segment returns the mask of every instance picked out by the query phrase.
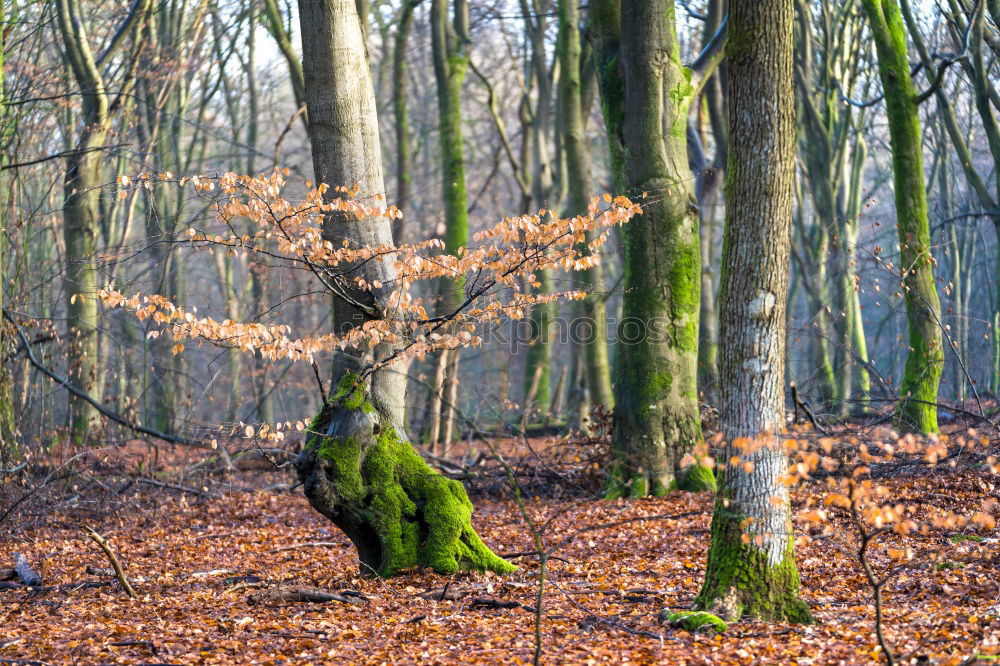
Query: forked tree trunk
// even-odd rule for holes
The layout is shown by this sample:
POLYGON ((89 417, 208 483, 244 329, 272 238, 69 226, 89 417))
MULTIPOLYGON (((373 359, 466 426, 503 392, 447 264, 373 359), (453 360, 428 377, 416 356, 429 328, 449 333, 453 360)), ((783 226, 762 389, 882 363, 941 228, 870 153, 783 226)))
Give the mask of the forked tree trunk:
POLYGON ((696 605, 733 620, 744 616, 795 622, 812 620, 809 611, 798 595, 799 579, 795 564, 788 490, 780 480, 788 465, 780 434, 785 425, 784 384, 786 317, 795 149, 795 111, 792 84, 792 0, 773 0, 765 6, 755 0, 730 0, 730 37, 727 53, 730 70, 730 151, 726 189, 727 212, 720 291, 720 427, 727 441, 720 461, 725 464, 735 455, 749 464, 724 465, 712 523, 712 538, 703 586, 696 605), (751 452, 740 447, 752 440, 760 446, 751 452))
MULTIPOLYGON (((101 235, 100 206, 103 164, 107 157, 102 152, 111 127, 110 102, 102 72, 105 63, 121 46, 125 38, 145 15, 149 0, 134 2, 126 18, 99 59, 92 52, 78 0, 59 0, 56 4, 57 24, 69 65, 82 99, 82 122, 76 149, 67 159, 64 181, 63 231, 66 248, 65 294, 67 302, 67 323, 70 348, 68 375, 70 382, 99 403, 103 398, 103 369, 100 363, 98 329, 100 316, 96 294, 99 286, 95 257, 101 235)), ((99 423, 99 414, 89 402, 71 393, 69 397, 71 437, 74 442, 83 442, 99 423)))
MULTIPOLYGON (((427 566, 445 574, 465 569, 510 572, 514 567, 490 552, 471 527, 472 506, 461 484, 440 475, 427 466, 408 443, 402 429, 406 376, 391 365, 377 370, 364 380, 358 380, 362 357, 344 353, 335 359, 335 371, 340 373, 340 383, 312 423, 307 443, 296 464, 305 494, 314 507, 337 524, 357 547, 363 573, 387 576, 412 567, 427 566)), ((353 0, 302 0, 299 4, 303 41, 303 62, 310 137, 317 183, 358 185, 360 198, 385 195, 374 93, 358 10, 353 0)), ((386 218, 358 219, 330 216, 324 222, 324 233, 336 246, 345 240, 353 246, 392 243, 390 221, 386 218)), ((351 293, 352 298, 371 307, 375 314, 360 311, 340 300, 334 299, 335 322, 339 332, 382 313, 389 293, 378 291, 351 293)), ((355 273, 368 282, 393 283, 394 271, 391 257, 357 266, 355 273)), ((375 348, 376 358, 384 358, 393 351, 383 345, 375 348)))

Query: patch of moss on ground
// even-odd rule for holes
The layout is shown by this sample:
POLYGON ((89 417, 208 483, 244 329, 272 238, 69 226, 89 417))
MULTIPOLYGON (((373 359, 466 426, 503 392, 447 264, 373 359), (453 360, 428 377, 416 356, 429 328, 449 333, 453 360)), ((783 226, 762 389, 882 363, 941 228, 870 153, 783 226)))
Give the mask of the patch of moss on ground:
POLYGON ((980 543, 984 541, 984 538, 978 535, 970 534, 955 534, 950 537, 950 541, 954 544, 957 544, 965 542, 969 542, 980 543))
POLYGON ((665 610, 660 613, 661 623, 692 632, 699 633, 720 634, 725 632, 728 628, 728 624, 717 616, 711 613, 700 611, 684 611, 672 612, 665 610))

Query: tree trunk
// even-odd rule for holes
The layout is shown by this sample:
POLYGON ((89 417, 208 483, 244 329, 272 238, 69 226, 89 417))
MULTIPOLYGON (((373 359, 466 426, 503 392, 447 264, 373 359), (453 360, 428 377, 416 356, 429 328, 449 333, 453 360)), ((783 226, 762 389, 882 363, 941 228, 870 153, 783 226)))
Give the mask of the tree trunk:
MULTIPOLYGON (((13 378, 9 356, 13 353, 13 331, 5 318, 0 314, 0 467, 11 467, 9 458, 13 453, 15 444, 14 431, 13 398, 13 378)), ((11 135, 12 126, 7 117, 8 111, 6 96, 4 64, 5 31, 0 31, 0 311, 5 307, 4 294, 4 285, 6 281, 6 250, 10 219, 7 205, 9 201, 8 180, 3 169, 7 161, 8 145, 11 135)), ((0 1, 0 25, 5 25, 5 5, 0 1)))
MULTIPOLYGON (((493 554, 481 541, 471 525, 472 507, 461 484, 433 472, 407 443, 402 428, 406 376, 391 365, 367 372, 360 354, 345 353, 334 360, 342 379, 312 424, 307 444, 295 464, 309 503, 339 526, 357 547, 363 573, 387 576, 415 566, 427 566, 445 574, 465 569, 510 572, 514 567, 493 554)), ((317 182, 332 184, 357 184, 361 198, 385 194, 374 92, 359 16, 353 0, 302 0, 299 5, 303 39, 303 61, 311 143, 317 182)), ((324 233, 336 246, 346 240, 354 246, 391 244, 391 222, 385 217, 360 220, 330 215, 324 222, 324 233)), ((380 315, 386 306, 388 291, 354 292, 350 297, 372 308, 365 313, 335 298, 333 305, 339 332, 380 315)), ((369 283, 392 284, 395 274, 391 256, 355 267, 355 273, 369 283)), ((386 358, 393 350, 385 344, 375 347, 375 359, 386 358)), ((338 195, 331 189, 326 192, 328 199, 338 195)))
MULTIPOLYGON (((431 0, 431 34, 439 116, 439 143, 442 178, 442 196, 445 214, 445 250, 453 254, 468 244, 468 210, 462 125, 461 93, 468 65, 468 18, 466 0, 453 0, 454 19, 449 22, 449 0, 431 0)), ((460 351, 449 352, 448 362, 443 366, 445 374, 441 381, 446 391, 441 410, 441 440, 428 442, 433 450, 440 444, 446 448, 451 444, 453 405, 447 400, 458 378, 452 374, 457 372, 460 351)), ((459 280, 442 279, 439 284, 439 291, 442 313, 451 312, 461 304, 463 282, 459 280)))
POLYGON ((624 228, 625 277, 622 319, 618 331, 613 438, 614 455, 607 493, 608 497, 664 495, 674 481, 681 457, 702 439, 696 383, 700 300, 700 267, 699 218, 688 160, 686 138, 687 110, 696 92, 690 83, 690 73, 679 61, 673 2, 624 0, 619 17, 614 2, 603 1, 592 10, 603 53, 601 60, 603 102, 614 166, 619 145, 623 152, 623 174, 617 178, 643 206, 643 213, 624 228))
MULTIPOLYGON (((405 214, 409 205, 409 195, 412 178, 411 167, 411 150, 408 105, 408 75, 407 60, 411 55, 408 46, 409 36, 412 30, 415 9, 420 0, 404 0, 397 28, 393 50, 392 98, 394 114, 396 141, 396 190, 395 205, 405 214)), ((397 243, 402 243, 402 235, 404 218, 398 218, 394 224, 393 236, 397 243)))
POLYGON ((516 568, 489 551, 471 525, 472 506, 461 483, 438 474, 429 467, 391 424, 385 422, 376 408, 365 398, 369 388, 353 374, 348 372, 311 427, 307 444, 296 463, 305 493, 314 507, 344 531, 358 550, 362 574, 387 577, 415 567, 429 567, 441 574, 467 570, 509 573, 516 568))
POLYGON ((885 97, 893 158, 893 177, 900 251, 900 268, 905 274, 903 278, 908 325, 908 351, 899 393, 901 398, 895 413, 896 429, 926 433, 938 433, 936 401, 943 363, 942 335, 940 329, 940 306, 934 281, 925 186, 922 161, 922 146, 916 94, 910 73, 903 20, 896 0, 863 0, 878 55, 879 71, 885 97))
MULTIPOLYGON (((67 325, 70 348, 68 374, 71 383, 100 403, 102 399, 103 387, 102 366, 100 362, 98 330, 100 316, 97 297, 98 277, 94 261, 101 233, 99 214, 103 163, 106 157, 102 152, 110 127, 110 104, 101 70, 105 62, 123 44, 124 38, 146 13, 150 0, 136 2, 99 60, 93 57, 77 0, 59 0, 56 7, 57 23, 69 67, 82 95, 82 124, 75 151, 67 158, 64 186, 63 232, 66 248, 65 296, 67 303, 67 325)), ((71 440, 83 443, 99 422, 99 413, 88 402, 71 393, 69 399, 71 440)))
MULTIPOLYGON (((559 30, 560 100, 560 125, 563 135, 563 147, 566 159, 567 196, 563 211, 564 218, 586 214, 592 187, 591 161, 586 142, 581 76, 582 70, 579 10, 574 0, 559 0, 559 30)), ((614 404, 611 384, 606 335, 606 314, 602 266, 599 264, 583 272, 580 287, 590 293, 578 307, 582 318, 581 326, 574 326, 570 333, 572 342, 583 347, 586 367, 585 382, 591 400, 611 410, 614 404)), ((579 386, 574 385, 571 390, 578 393, 579 386)))
MULTIPOLYGON (((528 75, 537 91, 533 110, 528 99, 524 109, 528 119, 526 126, 530 135, 525 147, 530 148, 532 169, 530 181, 533 199, 538 207, 556 210, 559 191, 555 181, 554 166, 549 144, 553 126, 552 105, 554 67, 550 69, 547 64, 547 16, 552 5, 551 0, 521 0, 519 5, 525 17, 525 39, 530 45, 528 75)), ((542 413, 550 400, 554 305, 549 302, 532 306, 530 318, 530 336, 525 362, 524 381, 525 411, 531 411, 534 402, 542 413)), ((535 291, 540 294, 549 293, 552 288, 550 271, 541 271, 535 276, 539 285, 535 291)), ((530 214, 535 211, 524 209, 523 213, 530 214)))
POLYGON ((726 185, 727 210, 720 291, 720 427, 728 443, 724 448, 719 493, 712 521, 712 537, 704 583, 695 604, 730 619, 746 617, 795 622, 811 620, 808 609, 798 596, 799 580, 795 564, 788 490, 780 480, 788 465, 780 434, 785 426, 784 379, 787 293, 796 134, 792 71, 793 0, 775 0, 765 6, 753 0, 730 0, 730 37, 727 54, 731 76, 729 105, 730 133, 729 175, 726 185), (734 454, 752 465, 727 465, 734 454), (740 442, 757 442, 757 450, 741 450, 740 442))

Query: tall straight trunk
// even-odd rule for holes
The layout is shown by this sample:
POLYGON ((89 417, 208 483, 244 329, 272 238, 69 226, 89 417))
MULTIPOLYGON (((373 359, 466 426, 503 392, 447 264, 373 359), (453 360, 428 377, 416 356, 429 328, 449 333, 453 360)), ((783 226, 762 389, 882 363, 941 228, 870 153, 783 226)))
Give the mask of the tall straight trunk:
MULTIPOLYGON (((6 271, 5 261, 9 219, 8 206, 9 201, 8 182, 4 168, 7 161, 8 145, 11 135, 12 126, 8 114, 9 110, 6 99, 4 61, 5 39, 6 31, 0 29, 0 311, 5 307, 6 271)), ((15 444, 13 402, 13 377, 8 359, 13 351, 13 337, 11 328, 6 319, 0 314, 0 467, 11 467, 8 457, 12 455, 15 444)), ((5 4, 0 1, 0 27, 5 25, 5 4)))
MULTIPOLYGON (((70 345, 68 377, 73 386, 87 393, 97 402, 101 402, 103 391, 103 371, 99 354, 98 274, 94 263, 101 233, 99 214, 104 155, 102 151, 111 128, 110 101, 101 69, 105 63, 120 47, 133 28, 146 13, 150 0, 137 0, 99 60, 94 58, 83 22, 78 0, 58 0, 56 4, 57 25, 69 66, 81 95, 82 110, 81 125, 74 150, 67 159, 64 181, 63 232, 66 251, 65 291, 68 340, 70 345)), ((71 439, 76 443, 84 442, 99 422, 99 414, 90 403, 70 392, 68 403, 71 439)))
MULTIPOLYGON (((442 184, 442 195, 445 217, 445 250, 452 254, 468 244, 468 200, 466 187, 461 104, 462 88, 468 66, 468 10, 465 0, 452 0, 453 15, 449 21, 449 0, 431 0, 431 28, 433 59, 437 93, 439 120, 439 142, 442 184)), ((444 374, 436 384, 443 386, 446 393, 441 405, 441 441, 428 442, 433 451, 440 445, 448 447, 453 430, 454 406, 447 396, 455 394, 460 353, 450 353, 447 364, 437 366, 444 374)), ((442 279, 439 288, 442 312, 449 312, 457 308, 461 301, 463 284, 461 280, 442 279)))
MULTIPOLYGON (((627 193, 641 201, 643 213, 623 229, 625 262, 623 310, 618 332, 613 435, 614 456, 607 493, 608 497, 664 495, 675 481, 681 457, 702 440, 697 390, 697 363, 700 299, 700 270, 699 215, 688 161, 686 131, 688 106, 698 92, 691 72, 680 63, 673 2, 624 0, 619 11, 616 2, 605 0, 592 7, 598 38, 602 46, 601 66, 603 103, 612 151, 612 163, 624 169, 616 180, 627 185, 627 193), (617 163, 618 149, 624 159, 617 163), (610 97, 617 88, 622 94, 610 97)), ((704 480, 702 473, 687 478, 704 480)))
MULTIPOLYGON (((356 546, 363 574, 391 575, 408 568, 424 565, 444 574, 466 569, 510 572, 515 568, 489 551, 471 525, 472 506, 461 484, 435 473, 415 452, 402 432, 406 378, 393 364, 366 374, 361 350, 350 350, 334 359, 340 380, 309 428, 308 442, 295 464, 310 504, 340 527, 356 546)), ((303 44, 303 64, 310 133, 316 182, 331 184, 356 184, 363 199, 385 194, 374 89, 358 12, 354 0, 300 0, 299 7, 303 44)), ((389 218, 354 219, 351 215, 330 215, 324 221, 324 236, 337 247, 345 241, 355 246, 376 246, 393 243, 389 218)), ((336 297, 333 302, 334 318, 340 332, 381 316, 388 303, 388 290, 354 291, 349 296, 367 307, 364 311, 336 297)), ((390 256, 357 265, 351 273, 370 283, 392 284, 396 273, 390 256)), ((384 359, 394 351, 384 343, 373 350, 376 359, 384 359)), ((332 188, 324 195, 329 199, 339 196, 332 188)))
MULTIPOLYGON (((528 135, 525 147, 530 150, 531 176, 529 180, 534 201, 541 208, 556 209, 559 191, 556 181, 555 164, 559 158, 559 136, 555 135, 556 161, 550 153, 550 141, 553 137, 553 78, 557 68, 558 58, 550 69, 548 65, 547 16, 553 5, 552 0, 520 0, 519 5, 525 17, 525 39, 529 46, 527 74, 536 92, 533 110, 529 98, 525 99, 523 109, 528 135)), ((552 325, 555 314, 554 304, 541 303, 531 309, 528 347, 525 360, 523 391, 527 410, 531 410, 534 404, 542 414, 550 401, 551 389, 552 338, 555 332, 552 325)), ((535 276, 539 285, 535 290, 539 293, 548 293, 552 290, 550 271, 542 271, 535 276)), ((525 208, 524 213, 534 212, 525 208)))
POLYGON ((730 38, 727 55, 731 77, 729 94, 730 150, 726 188, 727 210, 720 291, 720 428, 726 440, 719 491, 712 521, 712 538, 703 586, 695 605, 731 619, 747 617, 796 622, 812 620, 809 611, 798 595, 799 579, 795 564, 788 488, 781 482, 788 463, 781 436, 785 423, 784 376, 787 296, 796 135, 792 73, 794 12, 792 0, 774 0, 765 6, 755 0, 730 0, 730 38), (727 464, 734 455, 754 465, 727 464), (760 447, 746 451, 738 444, 753 441, 760 447))
MULTIPOLYGON (((396 141, 396 190, 395 205, 405 214, 409 205, 410 186, 412 182, 411 163, 411 149, 408 104, 408 75, 407 60, 411 56, 408 43, 414 20, 414 11, 420 0, 404 0, 399 19, 393 47, 392 92, 396 141)), ((402 236, 404 217, 394 221, 393 236, 397 243, 402 243, 402 236)))
POLYGON ((899 393, 901 398, 895 413, 895 424, 898 429, 923 433, 936 433, 938 429, 936 402, 943 363, 942 337, 940 327, 940 305, 934 280, 925 185, 922 161, 922 147, 916 93, 910 72, 904 26, 897 0, 862 0, 876 47, 888 118, 893 162, 893 178, 900 251, 900 268, 904 273, 903 278, 908 326, 908 351, 899 393))
POLYGON ((867 145, 860 132, 854 145, 854 154, 851 166, 847 213, 845 222, 844 245, 851 253, 852 258, 848 263, 845 280, 847 296, 845 305, 850 333, 850 347, 858 362, 854 372, 856 386, 862 403, 870 399, 871 385, 870 373, 865 366, 869 361, 859 290, 859 275, 857 267, 857 245, 861 210, 863 195, 862 182, 867 153, 867 145))
MULTIPOLYGON (((567 195, 562 215, 569 217, 586 214, 592 187, 591 158, 586 142, 582 90, 582 69, 579 9, 575 0, 559 0, 559 38, 560 88, 559 101, 560 125, 563 136, 562 144, 566 159, 567 195)), ((573 342, 583 347, 586 368, 585 385, 591 401, 610 409, 614 407, 606 335, 606 314, 602 266, 598 264, 582 273, 581 287, 591 293, 581 302, 579 310, 583 325, 577 328, 578 337, 574 335, 573 342)), ((580 386, 573 386, 573 392, 580 391, 580 386)))
MULTIPOLYGON (((247 98, 248 102, 245 143, 247 147, 247 153, 245 173, 252 176, 256 172, 255 163, 258 138, 258 128, 259 88, 257 80, 256 62, 255 17, 251 11, 248 18, 245 71, 247 83, 247 98)), ((273 393, 269 376, 272 362, 258 355, 254 355, 254 372, 255 392, 257 400, 257 418, 263 423, 273 423, 275 418, 273 400, 273 393)), ((249 272, 252 305, 255 316, 268 310, 269 266, 264 262, 254 266, 249 272)), ((296 74, 292 74, 294 83, 296 74)), ((294 70, 294 64, 289 64, 294 70)))
MULTIPOLYGON (((717 329, 715 276, 717 272, 715 245, 715 232, 717 224, 716 208, 720 206, 722 185, 728 148, 728 131, 725 115, 725 90, 723 84, 726 66, 723 62, 705 85, 701 100, 710 124, 715 148, 714 160, 710 165, 706 160, 702 166, 703 172, 695 175, 700 186, 699 205, 701 217, 700 232, 702 274, 701 289, 701 307, 699 319, 698 384, 699 392, 706 401, 715 402, 718 371, 717 364, 717 329)), ((725 9, 725 0, 710 0, 702 36, 702 46, 707 46, 724 19, 725 9)))

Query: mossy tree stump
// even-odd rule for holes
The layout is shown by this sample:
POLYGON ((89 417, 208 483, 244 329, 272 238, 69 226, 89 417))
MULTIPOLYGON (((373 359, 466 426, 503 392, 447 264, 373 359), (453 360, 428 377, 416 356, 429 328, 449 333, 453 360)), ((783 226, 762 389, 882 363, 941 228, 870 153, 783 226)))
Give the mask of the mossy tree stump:
POLYGON ((349 373, 312 423, 306 446, 295 463, 306 495, 313 507, 334 522, 357 547, 362 573, 388 577, 413 567, 428 567, 441 574, 469 570, 508 573, 516 568, 493 553, 482 541, 471 525, 472 505, 462 484, 433 471, 390 423, 381 417, 365 395, 365 383, 349 373))

